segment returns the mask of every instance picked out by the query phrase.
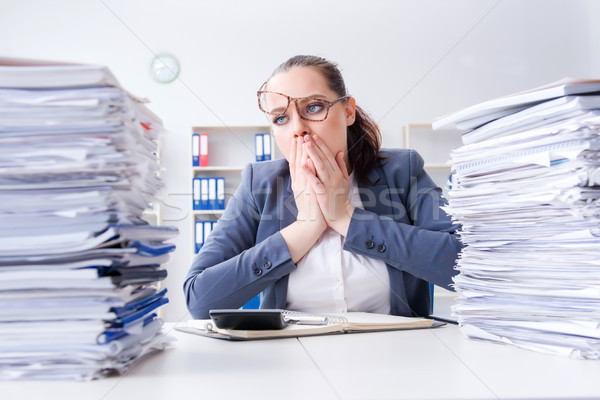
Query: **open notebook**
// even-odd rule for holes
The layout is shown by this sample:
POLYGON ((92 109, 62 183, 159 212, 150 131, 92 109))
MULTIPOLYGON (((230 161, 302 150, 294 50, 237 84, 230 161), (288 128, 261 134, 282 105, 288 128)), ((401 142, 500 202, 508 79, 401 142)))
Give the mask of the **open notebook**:
POLYGON ((236 340, 245 340, 279 338, 348 333, 431 328, 440 326, 444 323, 422 318, 413 318, 390 315, 356 312, 327 315, 318 315, 279 309, 288 323, 283 329, 253 330, 221 329, 215 326, 213 320, 207 319, 189 320, 186 327, 176 327, 175 329, 183 332, 223 339, 236 340), (320 325, 315 325, 315 320, 323 321, 320 325))

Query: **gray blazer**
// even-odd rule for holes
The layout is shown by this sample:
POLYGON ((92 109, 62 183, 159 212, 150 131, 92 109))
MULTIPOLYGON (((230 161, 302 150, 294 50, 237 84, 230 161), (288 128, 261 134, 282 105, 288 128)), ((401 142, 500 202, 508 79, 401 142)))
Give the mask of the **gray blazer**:
MULTIPOLYGON (((390 280, 391 314, 407 316, 427 316, 430 309, 429 282, 448 289, 455 271, 453 266, 462 245, 454 233, 458 228, 440 206, 446 204, 441 197, 441 191, 424 171, 422 158, 415 150, 397 149, 382 149, 379 154, 384 157, 369 174, 372 184, 365 185, 358 183, 364 210, 357 208, 352 217, 344 244, 345 250, 386 262, 390 280)), ((261 292, 261 308, 286 308, 288 274, 296 268, 280 230, 295 221, 297 214, 287 160, 280 160, 250 164, 242 171, 242 182, 201 250, 195 258, 184 283, 184 290, 189 311, 194 318, 208 318, 209 309, 238 308, 261 292)))

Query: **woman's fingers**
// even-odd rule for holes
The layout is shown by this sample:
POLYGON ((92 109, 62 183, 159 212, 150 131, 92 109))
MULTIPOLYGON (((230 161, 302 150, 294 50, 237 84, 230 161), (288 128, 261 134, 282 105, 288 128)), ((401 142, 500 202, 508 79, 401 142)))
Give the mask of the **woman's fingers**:
POLYGON ((309 158, 309 154, 307 150, 307 144, 306 142, 302 144, 302 164, 303 166, 306 165, 309 158))
POLYGON ((316 176, 317 174, 316 168, 312 160, 313 159, 308 158, 306 163, 307 167, 307 168, 312 175, 316 176))
POLYGON ((296 142, 296 163, 295 168, 296 166, 296 171, 299 171, 301 167, 303 154, 303 141, 302 137, 298 137, 294 139, 296 142))
POLYGON ((290 145, 289 160, 290 176, 291 174, 292 180, 295 176, 296 156, 297 148, 297 142, 294 138, 294 140, 292 140, 290 145))
POLYGON ((335 169, 336 164, 334 155, 333 155, 329 149, 324 143, 321 138, 317 136, 313 136, 313 140, 316 145, 317 151, 319 151, 322 153, 322 157, 328 162, 328 166, 332 168, 333 169, 335 169))
POLYGON ((324 187, 323 183, 321 182, 315 174, 311 173, 307 173, 306 175, 307 187, 310 187, 311 191, 315 197, 315 199, 319 205, 320 208, 320 203, 317 199, 321 196, 323 195, 324 187))
POLYGON ((311 138, 307 138, 306 150, 309 156, 313 162, 318 176, 323 182, 329 181, 334 171, 331 167, 330 161, 316 143, 311 138))

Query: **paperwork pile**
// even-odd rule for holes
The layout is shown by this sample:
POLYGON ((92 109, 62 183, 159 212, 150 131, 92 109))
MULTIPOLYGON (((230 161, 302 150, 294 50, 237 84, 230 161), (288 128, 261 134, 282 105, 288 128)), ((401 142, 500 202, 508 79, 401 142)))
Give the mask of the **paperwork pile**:
POLYGON ((164 242, 178 235, 175 228, 150 225, 140 217, 162 185, 158 176, 157 140, 163 129, 160 121, 140 103, 122 90, 107 68, 95 66, 45 64, 0 58, 0 379, 92 379, 124 370, 144 354, 164 347, 165 343, 156 309, 168 302, 165 289, 160 290, 157 283, 168 275, 160 265, 168 260, 175 245, 164 242))
POLYGON ((479 104, 436 121, 433 125, 435 129, 452 127, 467 130, 463 135, 463 146, 451 152, 455 173, 447 210, 462 227, 460 234, 465 247, 456 263, 460 273, 453 279, 460 296, 453 309, 463 332, 469 337, 505 343, 544 352, 594 359, 600 358, 600 81, 583 81, 565 80, 545 87, 479 104))

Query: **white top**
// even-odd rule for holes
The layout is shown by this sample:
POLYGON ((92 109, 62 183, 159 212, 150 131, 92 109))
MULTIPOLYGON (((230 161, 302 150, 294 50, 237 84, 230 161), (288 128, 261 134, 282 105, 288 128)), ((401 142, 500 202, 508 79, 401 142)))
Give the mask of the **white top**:
MULTIPOLYGON (((388 271, 384 262, 343 250, 344 237, 328 227, 315 244, 303 258, 296 264, 298 268, 289 275, 286 309, 315 313, 335 313, 357 311, 390 314, 390 287, 388 271)), ((364 209, 360 196, 357 183, 354 174, 350 174, 349 200, 355 207, 364 209)))

